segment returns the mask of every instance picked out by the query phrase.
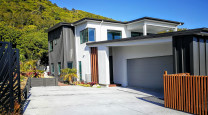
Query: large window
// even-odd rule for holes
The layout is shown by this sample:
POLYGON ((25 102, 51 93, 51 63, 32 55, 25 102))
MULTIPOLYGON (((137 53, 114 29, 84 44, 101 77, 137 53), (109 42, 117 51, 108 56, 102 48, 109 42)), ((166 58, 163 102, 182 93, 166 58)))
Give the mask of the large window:
POLYGON ((67 68, 68 68, 72 69, 73 67, 73 62, 68 62, 67 64, 67 68))
POLYGON ((58 62, 58 75, 62 74, 61 73, 61 62, 58 62))
POLYGON ((55 64, 51 63, 51 73, 54 74, 54 65, 55 64))
POLYGON ((50 41, 49 46, 50 44, 49 49, 51 51, 53 51, 53 41, 50 41))
POLYGON ((84 43, 90 41, 95 41, 95 29, 93 28, 87 28, 83 30, 80 32, 80 43, 84 43))
POLYGON ((107 32, 108 40, 121 39, 122 37, 122 32, 121 31, 109 30, 107 32))

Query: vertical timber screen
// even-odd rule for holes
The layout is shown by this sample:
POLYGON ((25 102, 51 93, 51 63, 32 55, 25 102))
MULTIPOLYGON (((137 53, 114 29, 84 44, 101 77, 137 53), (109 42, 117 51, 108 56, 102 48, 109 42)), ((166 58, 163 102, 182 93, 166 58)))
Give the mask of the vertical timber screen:
POLYGON ((97 47, 91 47, 91 81, 94 82, 98 83, 98 52, 97 47))
POLYGON ((163 76, 164 84, 164 97, 165 107, 166 107, 187 112, 194 114, 207 115, 207 96, 208 90, 207 92, 208 86, 208 76, 197 76, 191 75, 188 73, 172 74, 168 75, 166 70, 163 76))
POLYGON ((21 103, 21 98, 20 81, 20 73, 19 54, 19 50, 17 49, 13 49, 11 43, 5 42, 0 42, 0 113, 4 114, 13 113, 15 112, 15 107, 21 103))

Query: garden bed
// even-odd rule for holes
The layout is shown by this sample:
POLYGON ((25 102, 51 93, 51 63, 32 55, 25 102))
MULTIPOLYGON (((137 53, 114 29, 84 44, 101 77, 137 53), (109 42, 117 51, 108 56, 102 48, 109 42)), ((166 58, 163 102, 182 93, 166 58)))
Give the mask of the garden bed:
POLYGON ((31 87, 35 87, 48 86, 58 86, 58 78, 52 77, 50 78, 32 78, 30 79, 31 85, 31 87))

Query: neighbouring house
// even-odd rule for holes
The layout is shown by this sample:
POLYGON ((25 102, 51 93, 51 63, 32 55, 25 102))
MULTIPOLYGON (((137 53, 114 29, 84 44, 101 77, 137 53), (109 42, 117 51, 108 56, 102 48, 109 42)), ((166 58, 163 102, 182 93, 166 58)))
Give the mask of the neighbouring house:
POLYGON ((208 29, 204 28, 180 31, 177 31, 178 26, 183 25, 183 22, 179 22, 148 17, 142 18, 127 22, 112 21, 99 19, 85 18, 73 23, 59 23, 48 30, 49 54, 50 71, 54 76, 58 77, 61 68, 76 68, 80 77, 78 80, 88 82, 92 81, 103 85, 116 84, 120 84, 123 86, 128 86, 162 90, 163 88, 163 72, 168 70, 168 73, 182 73, 186 72, 197 75, 208 75, 208 29), (174 30, 174 32, 158 33, 167 30, 174 30))

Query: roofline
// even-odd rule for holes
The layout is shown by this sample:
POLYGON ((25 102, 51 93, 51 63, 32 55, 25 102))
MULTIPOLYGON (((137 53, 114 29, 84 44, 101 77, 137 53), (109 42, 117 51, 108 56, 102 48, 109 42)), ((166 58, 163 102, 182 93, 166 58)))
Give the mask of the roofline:
POLYGON ((196 28, 198 29, 193 29, 181 31, 174 32, 170 32, 158 34, 154 34, 145 36, 132 37, 119 39, 111 40, 102 41, 96 42, 91 42, 85 44, 87 45, 95 45, 109 43, 122 42, 126 41, 139 40, 146 39, 157 38, 162 37, 175 36, 190 35, 197 35, 204 36, 208 36, 208 28, 196 28))
POLYGON ((73 23, 74 25, 78 24, 78 23, 86 20, 87 22, 87 20, 98 21, 108 22, 115 23, 126 24, 126 22, 117 21, 109 20, 102 19, 88 18, 84 18, 82 19, 77 21, 73 23))
POLYGON ((144 17, 142 18, 137 19, 130 21, 126 22, 128 23, 132 23, 138 21, 145 20, 146 19, 150 20, 159 21, 165 22, 178 24, 183 25, 185 23, 181 22, 174 21, 162 19, 150 17, 144 17))
POLYGON ((162 19, 149 17, 144 17, 130 21, 126 22, 117 21, 109 20, 98 19, 92 18, 84 18, 73 23, 73 24, 77 24, 78 23, 86 20, 101 21, 114 23, 127 24, 135 22, 140 21, 147 19, 149 20, 160 21, 170 23, 179 24, 177 25, 182 25, 185 23, 181 22, 174 21, 162 19))
POLYGON ((55 24, 55 25, 47 30, 47 32, 53 31, 53 30, 58 28, 62 26, 73 26, 73 24, 71 23, 62 22, 55 24))
POLYGON ((148 17, 144 17, 142 18, 136 19, 131 21, 125 22, 118 21, 108 20, 102 19, 88 18, 84 18, 77 21, 73 23, 71 23, 61 22, 48 29, 47 32, 49 32, 61 26, 65 25, 69 26, 73 26, 81 22, 90 20, 95 21, 100 21, 113 23, 124 24, 129 24, 134 22, 141 21, 146 19, 149 20, 160 21, 170 23, 181 25, 185 24, 183 22, 179 22, 175 21, 167 20, 156 18, 148 17))

